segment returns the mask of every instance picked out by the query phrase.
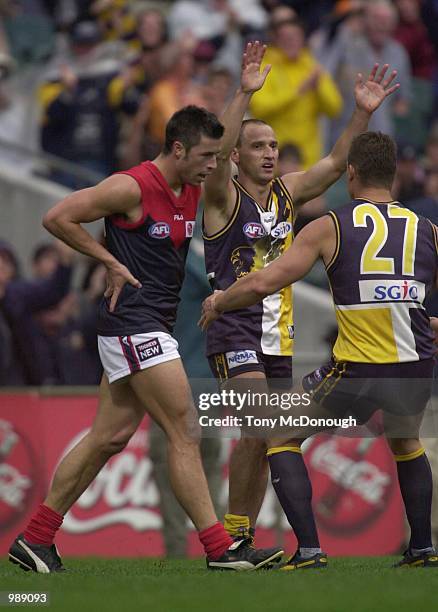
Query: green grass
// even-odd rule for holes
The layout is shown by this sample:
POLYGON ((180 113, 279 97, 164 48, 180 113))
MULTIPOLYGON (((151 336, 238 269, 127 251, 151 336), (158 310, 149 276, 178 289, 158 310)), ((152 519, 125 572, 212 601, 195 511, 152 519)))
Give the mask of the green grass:
POLYGON ((92 609, 98 612, 128 612, 132 611, 175 612, 195 611, 258 612, 286 611, 297 612, 398 612, 405 610, 436 609, 438 588, 438 572, 431 569, 391 569, 394 558, 331 558, 329 568, 318 571, 314 570, 293 572, 263 571, 248 573, 218 572, 206 571, 203 560, 175 561, 143 559, 102 559, 98 558, 68 559, 64 562, 69 570, 66 574, 40 575, 23 572, 5 560, 0 560, 0 591, 48 591, 52 602, 45 609, 67 612, 84 612, 92 609))

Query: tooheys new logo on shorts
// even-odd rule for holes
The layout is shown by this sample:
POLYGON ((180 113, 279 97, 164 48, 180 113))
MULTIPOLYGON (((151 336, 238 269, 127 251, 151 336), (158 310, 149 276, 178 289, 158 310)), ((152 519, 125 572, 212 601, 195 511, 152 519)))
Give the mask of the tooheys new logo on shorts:
POLYGON ((359 281, 359 289, 361 302, 411 302, 422 303, 425 298, 425 284, 414 280, 408 280, 404 279, 398 280, 381 280, 363 280, 359 281))
POLYGON ((160 342, 157 337, 140 344, 134 346, 137 353, 139 360, 143 362, 153 357, 163 354, 163 350, 161 346, 160 342))

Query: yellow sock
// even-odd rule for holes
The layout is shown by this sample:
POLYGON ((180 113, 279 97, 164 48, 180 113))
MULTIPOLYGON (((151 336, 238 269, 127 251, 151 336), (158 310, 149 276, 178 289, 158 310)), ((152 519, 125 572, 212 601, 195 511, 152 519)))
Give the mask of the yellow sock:
POLYGON ((249 517, 245 515, 225 514, 224 521, 224 525, 225 529, 231 537, 236 537, 242 534, 242 530, 248 531, 250 527, 249 517))

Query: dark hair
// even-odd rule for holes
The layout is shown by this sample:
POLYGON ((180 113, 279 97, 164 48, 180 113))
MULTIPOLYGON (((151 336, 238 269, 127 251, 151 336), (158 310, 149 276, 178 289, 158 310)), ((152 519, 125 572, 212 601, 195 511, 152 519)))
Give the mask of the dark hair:
POLYGON ((187 151, 199 143, 202 135, 215 139, 219 139, 223 136, 224 128, 215 115, 205 109, 193 105, 189 105, 174 113, 166 125, 165 141, 162 154, 167 155, 171 153, 173 143, 177 141, 181 142, 187 151))
POLYGON ((299 163, 303 162, 302 161, 302 156, 299 148, 295 145, 291 143, 284 144, 279 150, 279 159, 280 161, 285 158, 292 158, 299 163))
POLYGON ((365 186, 373 186, 391 188, 394 178, 396 170, 397 148, 393 139, 389 136, 380 132, 373 132, 369 131, 361 134, 354 138, 348 154, 348 164, 352 165, 356 171, 360 182, 365 186))
POLYGON ((43 257, 47 255, 52 255, 52 254, 56 255, 59 253, 53 243, 40 243, 34 250, 32 256, 32 263, 36 263, 43 257))
POLYGON ((249 125, 264 125, 270 127, 265 121, 258 119, 247 119, 242 122, 239 134, 238 140, 236 144, 237 147, 241 146, 245 129, 249 125))

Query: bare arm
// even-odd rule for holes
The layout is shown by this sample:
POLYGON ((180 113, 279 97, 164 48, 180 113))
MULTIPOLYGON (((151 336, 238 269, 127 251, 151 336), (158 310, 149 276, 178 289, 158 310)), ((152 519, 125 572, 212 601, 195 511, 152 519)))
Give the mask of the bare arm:
POLYGON ((270 69, 268 64, 261 73, 260 69, 266 47, 257 41, 248 44, 242 58, 242 69, 240 86, 221 118, 225 129, 221 147, 221 151, 217 159, 217 167, 213 173, 206 178, 204 187, 206 214, 211 208, 226 209, 229 203, 233 201, 233 190, 230 184, 231 172, 231 166, 230 157, 238 139, 243 119, 248 107, 252 94, 263 86, 270 69))
POLYGON ((114 175, 103 181, 96 186, 76 192, 68 196, 56 205, 44 216, 43 225, 51 233, 77 251, 101 261, 106 266, 108 273, 108 286, 104 297, 111 297, 110 310, 114 310, 115 305, 123 285, 127 282, 138 288, 142 284, 102 245, 97 241, 80 224, 91 222, 112 214, 124 214, 131 215, 140 213, 139 206, 141 195, 139 187, 134 179, 126 175, 114 175))
POLYGON ((204 329, 223 312, 249 307, 257 302, 304 277, 311 269, 319 257, 329 259, 335 247, 336 241, 336 236, 333 222, 326 216, 309 223, 297 236, 290 248, 279 258, 260 271, 253 272, 233 283, 227 290, 215 292, 204 301, 202 316, 198 324, 204 329))
POLYGON ((355 86, 356 107, 348 124, 329 154, 305 172, 285 174, 282 178, 290 193, 295 205, 299 206, 320 195, 329 187, 341 177, 346 168, 348 151, 354 137, 366 131, 371 114, 377 109, 386 97, 398 89, 398 84, 390 86, 398 73, 394 70, 387 79, 384 78, 389 65, 384 65, 379 73, 379 64, 376 64, 370 74, 368 80, 364 82, 361 74, 357 75, 355 86))

